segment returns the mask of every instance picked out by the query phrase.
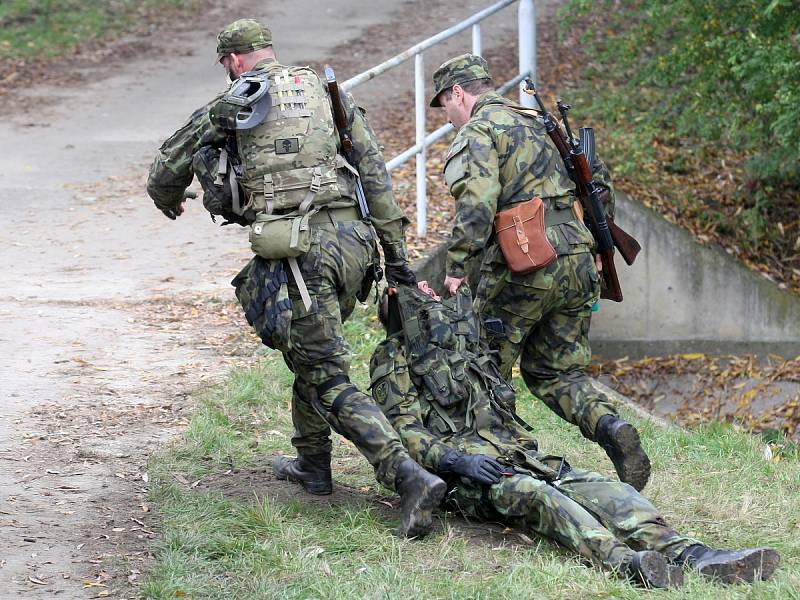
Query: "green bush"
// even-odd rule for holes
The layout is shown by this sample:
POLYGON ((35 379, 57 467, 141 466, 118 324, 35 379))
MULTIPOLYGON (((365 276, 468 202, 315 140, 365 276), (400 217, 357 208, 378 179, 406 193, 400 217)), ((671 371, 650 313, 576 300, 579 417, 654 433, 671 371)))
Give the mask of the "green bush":
POLYGON ((567 8, 571 16, 590 15, 596 27, 596 43, 592 45, 594 76, 614 78, 613 85, 597 89, 606 110, 634 122, 640 133, 652 136, 667 129, 678 136, 717 141, 740 148, 754 156, 749 165, 749 174, 755 181, 800 184, 800 8, 796 0, 605 0, 572 0, 567 8))

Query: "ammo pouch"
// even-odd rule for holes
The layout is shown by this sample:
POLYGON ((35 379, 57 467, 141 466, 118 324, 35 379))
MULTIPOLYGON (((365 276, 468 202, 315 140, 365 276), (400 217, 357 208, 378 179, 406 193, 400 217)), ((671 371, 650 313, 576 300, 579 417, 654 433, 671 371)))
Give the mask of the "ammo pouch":
POLYGON ((439 406, 446 407, 462 402, 467 399, 469 382, 466 370, 466 361, 456 353, 433 347, 423 358, 414 361, 410 365, 414 380, 423 382, 426 390, 439 406))
POLYGON ((556 258, 556 252, 545 234, 545 208, 542 201, 538 196, 530 200, 520 203, 496 214, 494 224, 497 240, 503 255, 512 273, 519 275, 530 273, 551 264, 556 258))
POLYGON ((252 224, 249 239, 252 251, 259 256, 269 260, 296 257, 307 252, 311 248, 311 236, 310 217, 318 211, 312 210, 303 214, 295 212, 284 215, 261 213, 257 214, 255 220, 252 224))

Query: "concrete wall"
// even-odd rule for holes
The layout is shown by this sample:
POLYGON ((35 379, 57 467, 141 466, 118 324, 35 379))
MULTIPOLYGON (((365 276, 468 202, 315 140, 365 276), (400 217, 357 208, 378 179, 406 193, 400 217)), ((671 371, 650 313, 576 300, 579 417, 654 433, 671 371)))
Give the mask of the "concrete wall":
MULTIPOLYGON (((619 193, 618 200, 618 224, 639 240, 643 248, 634 265, 629 267, 617 256, 617 267, 625 300, 620 304, 603 300, 593 319, 591 335, 593 352, 608 357, 627 355, 631 357, 686 352, 779 354, 788 357, 800 356, 800 298, 782 290, 758 273, 752 272, 719 248, 702 246, 684 229, 668 222, 655 212, 619 193)), ((441 281, 444 265, 445 247, 438 247, 418 264, 420 273, 433 281, 441 281)))

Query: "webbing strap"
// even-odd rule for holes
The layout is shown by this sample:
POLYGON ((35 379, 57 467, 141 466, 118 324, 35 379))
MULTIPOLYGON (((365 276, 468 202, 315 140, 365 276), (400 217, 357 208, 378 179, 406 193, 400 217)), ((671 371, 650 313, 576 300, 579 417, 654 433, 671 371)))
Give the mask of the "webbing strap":
POLYGON ((317 394, 321 396, 328 392, 332 388, 345 383, 350 383, 349 377, 344 374, 339 374, 325 381, 316 387, 317 394))
POLYGON ((341 391, 335 398, 330 411, 333 415, 338 417, 338 414, 345 400, 353 395, 358 393, 358 389, 351 385, 350 386, 341 391))
POLYGON ((434 410, 437 414, 447 425, 451 431, 455 433, 459 431, 454 422, 443 408, 434 399, 433 401, 428 403, 434 410))
POLYGON ((297 286, 306 311, 310 310, 312 305, 311 298, 300 269, 296 257, 290 257, 286 259, 288 262, 297 286))
POLYGON ((227 148, 223 148, 220 153, 218 161, 218 165, 217 172, 215 180, 215 185, 223 185, 223 178, 226 173, 228 164, 228 155, 227 148))
POLYGON ((274 186, 271 173, 266 173, 263 177, 263 191, 265 203, 265 210, 266 214, 272 214, 274 210, 274 186))
POLYGON ((241 216, 244 211, 241 205, 238 184, 234 169, 230 169, 229 174, 229 182, 231 190, 232 198, 232 209, 234 213, 241 216))

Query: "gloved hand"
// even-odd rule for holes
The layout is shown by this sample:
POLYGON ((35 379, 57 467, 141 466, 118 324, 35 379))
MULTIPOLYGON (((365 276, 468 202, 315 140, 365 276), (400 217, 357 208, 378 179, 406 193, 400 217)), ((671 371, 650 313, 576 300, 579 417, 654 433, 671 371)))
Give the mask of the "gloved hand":
POLYGON ((444 475, 449 474, 461 475, 481 484, 490 485, 499 482, 502 476, 512 472, 510 468, 503 465, 493 458, 486 455, 465 454, 457 451, 451 451, 444 456, 439 467, 439 473, 444 475))
POLYGON ((174 220, 184 212, 183 203, 169 206, 164 205, 160 205, 156 204, 156 207, 166 216, 170 219, 174 220))
POLYGON ((398 265, 385 264, 385 273, 386 279, 389 284, 416 285, 417 280, 415 275, 407 263, 396 264, 398 265))
POLYGON ((166 216, 172 220, 174 220, 184 212, 184 208, 183 204, 186 199, 193 199, 197 197, 197 192, 186 190, 183 195, 183 199, 177 204, 164 204, 154 201, 154 203, 159 210, 166 216))

